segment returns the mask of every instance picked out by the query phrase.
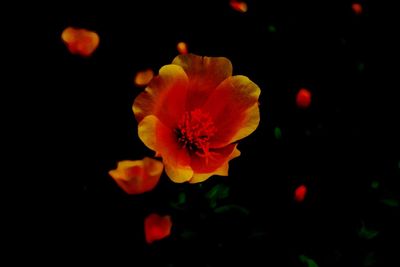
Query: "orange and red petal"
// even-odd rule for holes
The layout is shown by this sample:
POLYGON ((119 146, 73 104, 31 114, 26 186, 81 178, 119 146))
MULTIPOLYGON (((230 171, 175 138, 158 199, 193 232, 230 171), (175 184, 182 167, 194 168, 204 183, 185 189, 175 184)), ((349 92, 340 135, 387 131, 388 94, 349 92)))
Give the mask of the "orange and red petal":
POLYGON ((176 65, 166 65, 161 68, 158 75, 152 79, 145 91, 139 94, 136 98, 133 105, 133 111, 138 122, 142 121, 145 116, 152 115, 157 116, 163 123, 169 127, 175 128, 178 121, 184 112, 187 92, 189 81, 187 75, 181 67, 176 65))
POLYGON ((237 145, 238 144, 230 144, 224 147, 214 149, 210 149, 207 156, 201 155, 194 153, 190 155, 190 165, 195 173, 210 173, 214 172, 218 169, 225 163, 227 162, 234 151, 237 145))
POLYGON ((194 173, 192 179, 188 182, 193 183, 199 183, 204 181, 214 175, 224 176, 228 176, 229 165, 229 161, 239 156, 240 156, 240 152, 236 147, 234 150, 225 162, 219 168, 212 172, 204 173, 194 173))
POLYGON ((166 172, 171 180, 177 183, 181 183, 190 180, 193 174, 193 170, 190 166, 190 158, 185 148, 181 147, 178 142, 176 134, 173 129, 166 126, 154 115, 151 115, 144 118, 139 124, 138 131, 139 137, 147 147, 157 152, 157 154, 162 156, 166 172))
POLYGON ((62 33, 61 38, 66 45, 71 54, 77 54, 81 56, 86 57, 90 56, 96 49, 99 45, 100 39, 97 33, 89 30, 70 27, 67 27, 62 33))
POLYGON ((230 77, 222 82, 215 90, 203 107, 203 110, 207 110, 212 118, 217 131, 215 135, 211 139, 211 147, 221 147, 236 141, 245 137, 252 133, 258 126, 260 119, 258 103, 258 99, 260 94, 260 88, 253 82, 244 76, 239 75, 237 76, 230 77))
POLYGON ((134 82, 136 86, 144 86, 148 85, 150 81, 151 81, 154 76, 154 74, 152 70, 150 69, 145 69, 147 70, 143 70, 136 73, 134 80, 134 82))
POLYGON ((154 242, 155 241, 163 239, 167 237, 171 234, 172 222, 171 217, 167 215, 165 216, 161 216, 157 214, 153 213, 145 217, 144 224, 145 238, 147 243, 150 244, 154 242))
POLYGON ((232 65, 228 58, 222 57, 204 57, 191 54, 177 56, 173 61, 172 64, 178 65, 182 67, 186 73, 189 79, 189 92, 186 107, 187 110, 192 110, 202 106, 208 98, 209 96, 220 83, 232 75, 232 65))
POLYGON ((109 171, 109 175, 112 177, 122 190, 129 194, 139 194, 150 191, 158 184, 161 175, 163 170, 163 164, 159 161, 146 157, 142 160, 138 160, 134 161, 128 160, 118 162, 117 169, 109 171))

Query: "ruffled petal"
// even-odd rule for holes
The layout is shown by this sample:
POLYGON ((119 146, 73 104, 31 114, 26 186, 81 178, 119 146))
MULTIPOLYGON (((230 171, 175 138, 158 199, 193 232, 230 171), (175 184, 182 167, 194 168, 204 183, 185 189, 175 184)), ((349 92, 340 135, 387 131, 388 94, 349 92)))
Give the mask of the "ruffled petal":
POLYGON ((109 171, 109 174, 115 181, 119 186, 122 189, 129 194, 139 194, 150 191, 156 186, 159 180, 163 170, 163 164, 156 160, 146 157, 142 160, 137 160, 133 161, 129 160, 121 161, 118 164, 117 169, 109 171))
POLYGON ((133 105, 133 111, 138 122, 142 121, 145 116, 152 115, 157 116, 163 123, 169 127, 176 127, 177 122, 184 112, 186 100, 187 91, 189 83, 188 78, 184 70, 180 66, 174 65, 165 65, 159 71, 159 75, 153 78, 149 85, 147 87, 144 92, 140 93, 136 98, 133 105))
POLYGON ((191 160, 190 165, 195 173, 210 173, 215 171, 219 168, 226 162, 227 162, 230 156, 233 152, 237 144, 231 144, 224 147, 215 149, 211 149, 208 151, 208 155, 206 158, 204 155, 192 154, 190 156, 191 160))
POLYGON ((236 148, 235 148, 231 155, 230 155, 225 163, 220 167, 213 172, 205 173, 194 173, 192 179, 188 182, 193 183, 197 183, 202 182, 214 175, 227 176, 228 176, 229 162, 230 160, 239 156, 240 156, 240 151, 236 148))
POLYGON ((232 65, 229 59, 222 57, 204 57, 191 54, 184 55, 180 55, 175 58, 172 63, 181 66, 184 70, 189 78, 189 92, 186 104, 186 110, 192 110, 202 106, 216 87, 224 80, 232 75, 232 65))
POLYGON ((225 146, 249 135, 257 128, 260 120, 258 104, 258 100, 260 93, 260 88, 253 82, 244 76, 239 75, 228 78, 221 83, 216 89, 205 104, 202 109, 207 110, 212 118, 217 131, 215 135, 210 139, 211 147, 215 148, 225 146))
POLYGON ((193 176, 193 172, 192 168, 188 166, 182 167, 178 166, 172 162, 168 163, 166 161, 165 166, 165 170, 167 175, 173 182, 177 183, 181 183, 189 181, 193 176))
POLYGON ((166 172, 171 180, 177 183, 181 183, 189 180, 193 176, 193 171, 190 165, 190 158, 185 148, 181 147, 178 142, 175 132, 166 126, 154 115, 151 115, 144 118, 139 124, 139 137, 147 147, 157 152, 163 159, 166 172))

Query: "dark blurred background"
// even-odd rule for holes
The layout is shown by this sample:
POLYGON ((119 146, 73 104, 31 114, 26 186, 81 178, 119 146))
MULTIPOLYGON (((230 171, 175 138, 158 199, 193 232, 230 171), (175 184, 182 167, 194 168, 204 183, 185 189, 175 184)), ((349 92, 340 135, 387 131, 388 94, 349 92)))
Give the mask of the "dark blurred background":
POLYGON ((35 53, 36 61, 30 62, 31 68, 42 79, 38 87, 25 89, 31 112, 27 113, 30 145, 28 156, 34 162, 28 184, 29 197, 23 227, 28 241, 17 244, 33 252, 40 240, 44 245, 33 257, 49 260, 49 254, 58 262, 80 259, 100 262, 108 258, 130 262, 135 266, 218 266, 246 259, 249 266, 308 266, 298 258, 303 254, 321 266, 398 266, 400 167, 398 117, 400 113, 395 63, 398 53, 395 38, 396 18, 390 14, 390 6, 366 0, 358 2, 364 7, 361 15, 353 13, 350 1, 247 1, 249 12, 241 13, 231 9, 228 1, 132 1, 128 3, 98 4, 89 8, 73 3, 48 8, 49 12, 41 12, 39 30, 32 42, 41 47, 35 53), (137 71, 150 68, 156 72, 178 55, 176 44, 180 41, 187 42, 189 52, 205 56, 223 56, 231 59, 234 74, 246 75, 261 88, 260 106, 261 122, 255 133, 238 143, 242 156, 230 162, 230 177, 213 177, 200 185, 172 184, 164 173, 155 191, 139 196, 127 196, 107 174, 119 160, 130 159, 134 160, 153 155, 138 139, 137 126, 131 108, 134 99, 143 89, 134 86, 133 79, 137 71), (101 43, 90 59, 70 54, 59 37, 67 26, 86 28, 98 32, 101 43), (202 206, 202 194, 221 183, 231 189, 227 202, 245 208, 249 213, 217 215, 202 206), (144 242, 143 218, 153 212, 172 215, 174 223, 171 237, 149 246, 144 242), (312 103, 309 109, 297 109, 295 98, 299 88, 308 88, 312 94, 312 103), (188 206, 183 211, 174 209, 168 204, 181 192, 186 192, 188 206), (307 185, 308 193, 304 202, 298 203, 293 200, 293 191, 301 184, 307 185), (281 128, 282 138, 278 140, 273 133, 276 127, 281 128), (361 229, 380 232, 369 238, 361 229), (44 198, 33 205, 29 201, 38 198, 44 198))

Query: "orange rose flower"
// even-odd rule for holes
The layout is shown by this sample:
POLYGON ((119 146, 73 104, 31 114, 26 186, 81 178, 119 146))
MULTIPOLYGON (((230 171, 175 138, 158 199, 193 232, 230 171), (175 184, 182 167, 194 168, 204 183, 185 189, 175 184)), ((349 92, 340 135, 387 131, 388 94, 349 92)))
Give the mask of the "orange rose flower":
POLYGON ((156 186, 159 181, 161 175, 163 170, 163 164, 159 161, 146 157, 142 160, 130 161, 131 160, 120 161, 118 164, 117 169, 109 171, 109 175, 115 180, 119 187, 129 194, 139 194, 150 191, 156 186))
POLYGON ((166 172, 172 181, 179 183, 185 182, 196 183, 204 181, 213 175, 228 176, 228 161, 240 155, 236 142, 252 133, 257 128, 260 119, 259 114, 258 100, 260 93, 259 87, 245 76, 232 76, 232 66, 230 61, 223 57, 203 57, 191 54, 177 56, 170 65, 163 66, 144 91, 134 100, 133 111, 139 124, 138 129, 139 136, 146 146, 155 151, 163 160, 166 172))

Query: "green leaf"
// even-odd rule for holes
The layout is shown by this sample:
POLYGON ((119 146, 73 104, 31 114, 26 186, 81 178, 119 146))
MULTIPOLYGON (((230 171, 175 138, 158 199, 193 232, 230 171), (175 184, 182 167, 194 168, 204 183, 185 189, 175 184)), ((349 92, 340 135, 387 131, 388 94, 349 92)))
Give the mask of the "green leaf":
POLYGON ((180 235, 182 239, 188 240, 189 239, 193 239, 197 237, 198 235, 199 234, 195 232, 190 230, 184 230, 180 235))
POLYGON ((178 196, 178 200, 177 204, 184 204, 186 201, 186 194, 183 192, 181 192, 181 194, 180 192, 178 196))
POLYGON ((379 231, 374 230, 366 228, 363 222, 363 225, 359 231, 358 233, 359 237, 366 239, 371 239, 375 237, 379 234, 379 231))
POLYGON ((374 252, 371 252, 367 254, 364 259, 363 264, 365 266, 371 266, 375 264, 376 262, 376 256, 374 252))
POLYGON ((206 195, 206 198, 211 199, 222 199, 228 197, 229 193, 229 187, 226 187, 228 186, 221 184, 217 184, 219 185, 215 185, 206 195))
POLYGON ((211 190, 206 193, 205 197, 208 199, 210 207, 213 209, 217 206, 217 200, 223 199, 228 197, 229 195, 229 187, 223 184, 218 184, 211 188, 211 190))
POLYGON ((268 31, 271 33, 275 33, 277 30, 275 26, 273 25, 269 25, 268 27, 268 31))
POLYGON ((302 255, 300 255, 299 258, 301 262, 306 263, 308 267, 318 267, 317 263, 312 259, 307 257, 308 256, 302 255))
POLYGON ((380 184, 379 181, 372 181, 371 186, 374 190, 375 189, 379 188, 380 184))
POLYGON ((380 201, 382 202, 382 203, 388 206, 393 207, 398 207, 399 205, 399 201, 395 199, 384 199, 380 201))
POLYGON ((275 138, 278 140, 282 139, 282 132, 280 128, 279 127, 275 127, 274 132, 275 138))
POLYGON ((184 209, 184 205, 186 202, 186 194, 184 192, 180 192, 178 196, 178 197, 177 201, 172 201, 170 202, 170 206, 171 206, 176 209, 184 209))
POLYGON ((364 71, 365 67, 365 64, 361 63, 360 62, 357 66, 358 71, 360 72, 364 71))
POLYGON ((232 204, 228 205, 225 205, 217 208, 213 211, 218 214, 222 213, 233 212, 238 213, 245 216, 249 215, 249 211, 245 208, 241 206, 232 204))

